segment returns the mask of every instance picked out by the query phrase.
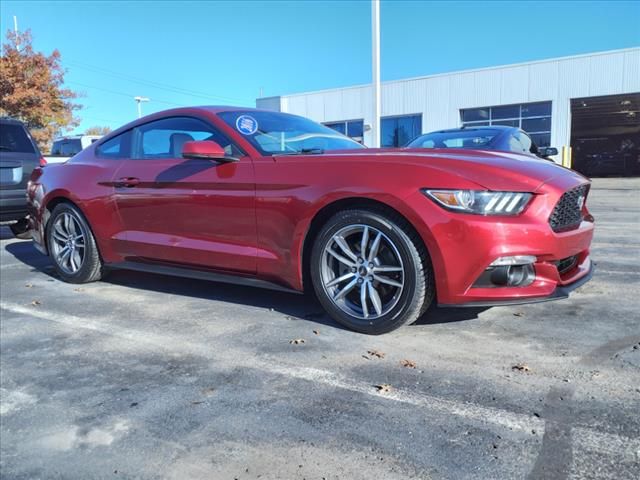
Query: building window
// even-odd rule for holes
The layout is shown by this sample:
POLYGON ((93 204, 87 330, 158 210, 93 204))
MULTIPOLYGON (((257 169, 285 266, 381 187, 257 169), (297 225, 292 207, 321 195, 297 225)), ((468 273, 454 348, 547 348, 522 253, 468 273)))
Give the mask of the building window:
POLYGON ((324 125, 345 135, 362 144, 364 139, 363 137, 364 129, 364 120, 353 120, 349 121, 332 122, 326 123, 324 125))
POLYGON ((539 103, 486 107, 461 110, 462 125, 470 126, 502 125, 516 127, 520 128, 529 134, 537 146, 550 146, 551 134, 551 102, 539 102, 539 103))
POLYGON ((409 116, 386 117, 381 120, 381 147, 401 147, 405 145, 422 134, 422 115, 411 115, 409 116))

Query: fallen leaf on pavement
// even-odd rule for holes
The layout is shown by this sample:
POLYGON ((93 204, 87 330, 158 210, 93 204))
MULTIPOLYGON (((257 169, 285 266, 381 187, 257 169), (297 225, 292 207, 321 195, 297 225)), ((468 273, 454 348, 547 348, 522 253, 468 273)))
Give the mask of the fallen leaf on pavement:
POLYGON ((416 368, 416 362, 409 360, 405 359, 400 362, 403 367, 408 368, 416 368))
POLYGON ((389 393, 392 389, 391 385, 387 384, 382 384, 378 385, 374 385, 374 387, 377 389, 378 393, 384 393, 382 394, 389 393))
POLYGON ((32 288, 33 286, 33 284, 32 283, 29 283, 25 284, 25 287, 28 288, 32 288))
POLYGON ((313 332, 315 335, 319 335, 320 332, 317 330, 313 330, 313 332))
POLYGON ((375 350, 368 350, 367 352, 370 356, 379 358, 381 359, 385 357, 385 354, 386 353, 375 350))
POLYGON ((208 396, 214 393, 215 391, 216 390, 212 387, 209 387, 202 389, 201 392, 203 395, 207 395, 208 396))
POLYGON ((74 291, 76 292, 80 292, 84 291, 84 288, 75 288, 74 291))
POLYGON ((38 300, 34 300, 30 303, 34 306, 37 306, 41 305, 41 302, 38 300))
POLYGON ((531 370, 529 366, 525 364, 517 364, 512 366, 512 370, 517 371, 526 372, 530 372, 531 370))
POLYGON ((515 316, 520 317, 524 316, 524 313, 522 312, 516 312, 512 314, 515 316))
POLYGON ((305 343, 305 340, 301 338, 297 338, 299 339, 293 339, 288 342, 291 344, 296 345, 305 343))

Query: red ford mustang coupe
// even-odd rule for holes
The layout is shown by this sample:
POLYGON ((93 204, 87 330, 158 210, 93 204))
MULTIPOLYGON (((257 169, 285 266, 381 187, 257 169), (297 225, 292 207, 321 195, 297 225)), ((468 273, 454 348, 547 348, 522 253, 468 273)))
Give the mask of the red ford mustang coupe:
POLYGON ((416 320, 433 301, 447 306, 485 306, 534 302, 562 298, 591 277, 592 269, 589 253, 595 223, 585 204, 590 185, 585 177, 547 161, 513 153, 447 149, 395 150, 368 149, 332 130, 304 118, 284 113, 225 107, 201 107, 169 110, 140 119, 112 132, 65 163, 35 169, 28 187, 30 220, 36 247, 52 257, 60 278, 77 284, 100 279, 106 266, 185 276, 300 292, 311 287, 326 310, 338 322, 361 333, 380 334, 416 320))

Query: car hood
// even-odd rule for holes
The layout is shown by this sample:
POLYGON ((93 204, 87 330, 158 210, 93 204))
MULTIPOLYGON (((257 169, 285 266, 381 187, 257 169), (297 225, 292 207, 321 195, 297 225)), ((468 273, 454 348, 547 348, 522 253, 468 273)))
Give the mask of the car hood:
POLYGON ((370 158, 377 158, 395 163, 401 162, 416 165, 428 166, 446 172, 473 182, 489 190, 505 190, 535 192, 544 184, 559 176, 568 176, 575 177, 576 182, 582 183, 588 180, 578 173, 547 160, 528 155, 499 151, 456 149, 366 149, 350 154, 356 156, 364 155, 370 158))

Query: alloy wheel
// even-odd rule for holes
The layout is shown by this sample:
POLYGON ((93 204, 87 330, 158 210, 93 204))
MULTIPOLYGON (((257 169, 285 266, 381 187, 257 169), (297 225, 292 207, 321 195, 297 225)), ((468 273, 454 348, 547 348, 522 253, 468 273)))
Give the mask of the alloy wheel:
POLYGON ((337 307, 351 316, 361 320, 372 321, 389 313, 397 305, 404 287, 405 271, 399 251, 391 239, 378 229, 368 225, 349 225, 336 232, 327 243, 321 256, 320 274, 323 287, 327 295, 337 307))
POLYGON ((55 218, 52 228, 51 239, 52 243, 51 248, 54 260, 63 271, 68 274, 74 274, 78 272, 82 266, 84 260, 85 254, 86 239, 79 221, 70 213, 64 212, 55 218))

